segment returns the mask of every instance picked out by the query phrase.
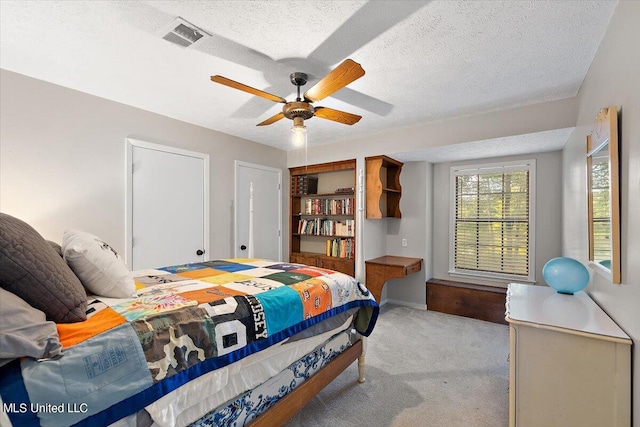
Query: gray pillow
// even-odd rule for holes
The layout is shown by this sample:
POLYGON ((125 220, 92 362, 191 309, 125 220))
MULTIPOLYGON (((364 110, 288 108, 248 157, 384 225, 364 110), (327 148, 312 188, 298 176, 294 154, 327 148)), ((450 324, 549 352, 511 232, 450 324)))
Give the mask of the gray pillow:
POLYGON ((86 313, 87 300, 86 293, 81 283, 66 263, 37 231, 23 221, 6 214, 0 213, 0 287, 18 296, 33 307, 44 312, 47 318, 57 323, 70 323, 86 320, 86 313))
POLYGON ((47 242, 56 252, 59 256, 63 257, 63 253, 62 250, 61 245, 55 242, 47 240, 47 242))
POLYGON ((0 288, 0 346, 0 367, 13 359, 26 356, 39 359, 56 357, 61 354, 62 348, 55 323, 47 321, 43 312, 32 307, 22 299, 12 293, 0 288))

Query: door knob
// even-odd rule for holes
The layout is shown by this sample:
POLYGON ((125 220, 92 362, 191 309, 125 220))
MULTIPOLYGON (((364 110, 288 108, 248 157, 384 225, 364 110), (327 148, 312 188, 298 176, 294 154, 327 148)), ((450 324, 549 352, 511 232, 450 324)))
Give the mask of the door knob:
POLYGON ((198 249, 196 252, 197 255, 200 256, 204 254, 205 252, 204 250, 198 249))
POLYGON ((246 250, 247 249, 246 245, 241 245, 240 248, 242 250, 246 250))

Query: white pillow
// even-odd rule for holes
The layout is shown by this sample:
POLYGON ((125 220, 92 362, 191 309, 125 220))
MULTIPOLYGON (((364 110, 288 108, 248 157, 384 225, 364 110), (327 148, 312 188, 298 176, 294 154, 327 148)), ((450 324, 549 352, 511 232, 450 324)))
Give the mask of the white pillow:
POLYGON ((64 232, 62 244, 62 250, 64 259, 85 287, 95 295, 116 298, 126 298, 135 296, 135 287, 132 275, 121 257, 106 243, 92 234, 78 230, 72 229, 64 232))

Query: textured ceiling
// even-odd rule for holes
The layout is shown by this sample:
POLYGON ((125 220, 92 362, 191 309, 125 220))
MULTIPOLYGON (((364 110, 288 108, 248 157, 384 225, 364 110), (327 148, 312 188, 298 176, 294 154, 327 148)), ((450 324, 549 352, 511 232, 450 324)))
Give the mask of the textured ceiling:
POLYGON ((559 150, 563 149, 574 128, 565 128, 534 133, 463 143, 445 146, 430 147, 409 152, 389 153, 391 157, 400 161, 405 162, 428 160, 433 163, 450 162, 459 160, 474 159, 527 154, 534 152, 546 152, 559 150))
POLYGON ((318 118, 307 120, 309 145, 330 143, 454 117, 521 106, 575 95, 584 79, 617 2, 608 1, 128 1, 1 1, 0 6, 0 67, 60 85, 286 150, 291 149, 289 119, 262 128, 254 125, 280 111, 281 105, 209 81, 215 73, 292 100, 296 89, 289 81, 289 73, 302 70, 311 76, 307 89, 347 57, 361 63, 367 74, 333 95, 315 104, 363 115, 362 121, 350 127, 318 118), (160 33, 177 15, 211 33, 210 37, 189 48, 181 48, 162 39, 160 33))

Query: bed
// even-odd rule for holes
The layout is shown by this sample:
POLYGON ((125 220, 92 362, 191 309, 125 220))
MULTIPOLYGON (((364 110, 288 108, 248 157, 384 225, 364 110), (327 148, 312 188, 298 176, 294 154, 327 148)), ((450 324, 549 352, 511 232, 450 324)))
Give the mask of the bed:
MULTIPOLYGON (((148 426, 281 425, 342 371, 358 358, 359 381, 364 381, 364 338, 373 331, 379 308, 370 292, 352 277, 333 271, 310 266, 257 259, 222 259, 128 273, 130 278, 115 285, 94 271, 91 284, 87 272, 74 265, 66 233, 59 254, 27 224, 0 213, 0 276, 3 328, 0 334, 0 391, 4 421, 13 425, 148 426), (69 292, 72 280, 59 262, 69 266, 87 294, 69 292), (26 286, 19 281, 27 277, 44 281, 62 273, 68 275, 51 283, 26 286), (14 342, 8 339, 16 332, 25 334, 14 342), (43 290, 53 288, 58 301, 43 290)), ((115 251, 94 236, 76 231, 103 257, 117 258, 115 251)))

